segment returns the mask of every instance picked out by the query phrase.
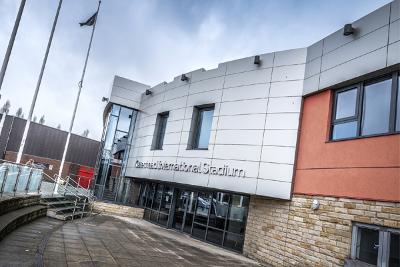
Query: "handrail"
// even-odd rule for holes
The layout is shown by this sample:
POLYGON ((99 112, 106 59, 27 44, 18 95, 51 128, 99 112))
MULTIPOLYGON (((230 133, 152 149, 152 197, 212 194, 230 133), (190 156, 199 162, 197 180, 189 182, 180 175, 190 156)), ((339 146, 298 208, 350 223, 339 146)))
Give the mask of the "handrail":
MULTIPOLYGON (((78 194, 82 194, 86 197, 92 200, 94 200, 95 197, 93 193, 92 195, 90 192, 91 191, 87 189, 78 184, 77 182, 70 178, 70 176, 66 176, 65 179, 61 177, 59 178, 62 180, 66 183, 66 185, 65 187, 66 189, 69 183, 73 189, 74 187, 74 189, 78 194), (77 187, 83 189, 83 192, 78 190, 77 187), (75 186, 70 183, 72 181, 75 185, 75 186), (84 193, 87 192, 87 194, 84 193)), ((55 179, 56 181, 58 177, 58 175, 57 174, 54 175, 55 179)))
MULTIPOLYGON (((72 195, 76 197, 80 200, 81 198, 79 195, 73 192, 69 189, 66 187, 64 187, 65 192, 66 191, 70 191, 68 192, 72 194, 72 195)), ((56 184, 57 182, 57 180, 48 175, 49 174, 43 173, 44 175, 56 184)), ((52 196, 54 193, 53 191, 52 196)))

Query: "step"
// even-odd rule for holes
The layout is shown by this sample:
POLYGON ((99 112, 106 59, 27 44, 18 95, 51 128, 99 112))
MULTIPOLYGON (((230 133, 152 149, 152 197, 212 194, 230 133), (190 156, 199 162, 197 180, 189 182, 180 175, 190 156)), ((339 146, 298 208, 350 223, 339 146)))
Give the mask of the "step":
POLYGON ((0 215, 5 214, 14 210, 16 210, 20 208, 31 206, 40 204, 40 195, 35 194, 29 195, 24 194, 22 195, 18 195, 14 196, 13 194, 3 194, 3 195, 0 199, 0 215))
POLYGON ((0 241, 9 233, 18 227, 24 224, 32 221, 37 218, 41 217, 46 216, 47 207, 42 205, 35 205, 33 206, 25 207, 7 213, 0 216, 0 241))
POLYGON ((51 208, 47 210, 49 211, 53 211, 57 213, 61 211, 72 210, 75 208, 75 210, 82 210, 82 208, 78 206, 65 206, 67 207, 51 208))
POLYGON ((75 202, 73 201, 63 200, 65 201, 59 201, 49 202, 45 202, 43 203, 49 206, 65 205, 68 204, 75 204, 75 202))
POLYGON ((88 212, 78 211, 74 212, 76 213, 71 212, 67 213, 58 214, 50 212, 50 214, 48 211, 47 216, 49 217, 61 220, 65 220, 72 219, 72 216, 76 217, 79 216, 84 216, 89 213, 88 212))

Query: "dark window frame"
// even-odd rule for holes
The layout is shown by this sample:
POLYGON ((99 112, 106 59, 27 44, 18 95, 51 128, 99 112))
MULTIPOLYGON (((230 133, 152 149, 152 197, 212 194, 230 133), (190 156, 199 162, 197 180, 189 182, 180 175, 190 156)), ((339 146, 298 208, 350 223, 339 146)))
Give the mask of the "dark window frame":
POLYGON ((215 109, 215 104, 204 104, 206 105, 195 106, 193 109, 193 114, 191 128, 188 142, 188 146, 187 149, 190 150, 208 150, 208 145, 207 148, 200 148, 199 145, 200 135, 201 129, 200 129, 202 121, 202 112, 207 111, 214 111, 215 109))
POLYGON ((400 90, 398 82, 399 72, 394 72, 367 80, 342 88, 333 91, 333 98, 331 119, 330 128, 329 141, 333 142, 363 138, 389 135, 396 134, 400 133, 400 126, 398 131, 396 128, 396 116, 400 116, 400 110, 396 110, 397 106, 397 102, 398 90, 400 90), (383 133, 374 134, 362 135, 362 126, 364 114, 364 103, 365 93, 364 88, 369 85, 391 79, 391 96, 390 103, 389 124, 389 128, 387 132, 383 133), (356 111, 354 116, 344 118, 336 119, 338 95, 343 92, 348 91, 354 89, 357 91, 356 104, 356 111), (356 122, 357 124, 356 135, 351 137, 333 139, 333 134, 334 126, 349 122, 356 122))
POLYGON ((359 233, 359 228, 366 229, 374 230, 379 232, 379 242, 378 247, 377 266, 385 267, 389 266, 390 242, 391 235, 393 234, 400 235, 400 229, 383 226, 362 223, 356 222, 352 222, 352 236, 350 254, 350 259, 357 262, 364 262, 359 259, 357 253, 357 249, 359 233))
POLYGON ((166 129, 168 121, 169 115, 169 111, 165 111, 167 112, 158 113, 157 115, 155 129, 153 136, 153 140, 151 150, 161 150, 163 149, 164 141, 166 133, 166 129))

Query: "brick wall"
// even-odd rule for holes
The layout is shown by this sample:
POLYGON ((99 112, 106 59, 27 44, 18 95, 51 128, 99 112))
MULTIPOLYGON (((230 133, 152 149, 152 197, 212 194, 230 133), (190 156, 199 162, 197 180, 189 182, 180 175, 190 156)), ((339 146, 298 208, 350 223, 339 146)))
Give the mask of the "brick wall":
POLYGON ((352 222, 359 222, 400 228, 400 203, 381 202, 328 197, 315 197, 300 195, 294 195, 292 201, 272 200, 260 197, 251 197, 249 211, 244 249, 244 254, 249 257, 274 266, 343 266, 345 258, 349 257, 351 242, 351 228, 352 222), (320 208, 314 211, 310 208, 313 199, 319 200, 320 208))
MULTIPOLYGON (((61 162, 60 160, 47 158, 40 157, 32 155, 23 154, 21 159, 21 163, 25 163, 29 161, 31 159, 33 159, 35 163, 44 163, 48 164, 53 165, 52 170, 47 169, 43 171, 48 175, 52 177, 56 174, 58 174, 61 162)), ((63 177, 70 175, 71 173, 72 172, 71 167, 72 165, 81 166, 70 162, 65 162, 62 174, 63 177)), ((12 151, 7 151, 3 160, 15 162, 17 157, 17 153, 12 151)), ((89 166, 84 166, 87 167, 89 166)), ((91 168, 93 167, 88 167, 91 168)))
POLYGON ((144 208, 126 206, 115 204, 103 202, 99 202, 97 201, 93 203, 93 211, 96 212, 103 214, 109 214, 121 216, 126 217, 142 219, 143 218, 144 208))

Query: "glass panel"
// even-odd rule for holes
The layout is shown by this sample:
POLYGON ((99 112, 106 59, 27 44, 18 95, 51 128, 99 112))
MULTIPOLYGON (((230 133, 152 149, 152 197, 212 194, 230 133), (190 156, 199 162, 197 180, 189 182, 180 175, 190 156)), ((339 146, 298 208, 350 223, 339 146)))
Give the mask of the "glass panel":
POLYGON ((174 214, 173 227, 176 229, 181 230, 183 222, 183 219, 185 211, 186 203, 185 192, 183 191, 177 190, 177 196, 174 214))
POLYGON ((224 229, 225 225, 226 216, 228 211, 229 205, 229 194, 226 193, 217 192, 213 193, 213 196, 210 214, 209 223, 208 225, 219 229, 224 229))
POLYGON ((163 197, 162 196, 160 211, 168 214, 171 207, 173 192, 171 187, 167 185, 166 185, 164 190, 163 197))
POLYGON ((149 187, 148 184, 143 184, 143 188, 144 187, 141 193, 140 202, 139 201, 139 206, 144 207, 146 203, 147 195, 146 196, 149 187))
POLYGON ((200 239, 204 239, 205 237, 206 230, 206 226, 201 225, 194 223, 193 225, 192 236, 193 236, 200 239))
POLYGON ((396 233, 390 233, 390 248, 389 263, 389 267, 400 267, 400 234, 396 233))
POLYGON ((41 184, 43 173, 43 171, 38 169, 33 169, 32 172, 31 178, 29 184, 28 192, 38 191, 39 187, 41 184))
POLYGON ((115 116, 119 116, 120 108, 120 106, 114 104, 112 108, 111 114, 115 116))
POLYGON ((214 110, 200 110, 199 119, 198 131, 197 142, 197 148, 204 148, 204 149, 208 148, 209 141, 211 130, 213 115, 214 110))
POLYGON ((156 138, 157 138, 156 143, 156 148, 154 149, 162 149, 165 135, 166 127, 168 118, 168 114, 163 114, 165 115, 160 115, 159 120, 158 130, 156 138))
POLYGON ((11 164, 7 164, 8 168, 8 171, 6 179, 4 183, 4 186, 3 191, 6 192, 13 192, 14 187, 15 185, 16 179, 18 175, 19 171, 19 169, 18 165, 11 164))
POLYGON ((116 126, 118 118, 114 116, 110 116, 109 122, 107 128, 107 133, 105 142, 104 147, 104 149, 109 150, 111 150, 114 140, 114 136, 116 128, 116 126))
POLYGON ((207 220, 210 207, 210 193, 200 192, 198 193, 197 204, 195 219, 195 222, 201 223, 205 225, 207 225, 207 220))
POLYGON ((153 184, 150 184, 147 196, 146 206, 147 208, 151 208, 154 195, 155 191, 156 184, 152 183, 153 184))
POLYGON ((337 94, 336 114, 335 119, 339 119, 344 118, 355 116, 356 112, 357 96, 357 89, 355 88, 353 89, 342 92, 337 93, 337 94))
POLYGON ((121 107, 121 111, 119 117, 118 125, 117 129, 121 131, 128 132, 132 117, 132 109, 124 108, 126 107, 121 107))
POLYGON ((334 125, 333 128, 332 138, 333 140, 340 139, 355 137, 357 134, 357 121, 352 121, 354 122, 348 122, 334 125))
POLYGON ((245 196, 237 195, 232 195, 231 198, 232 198, 231 205, 229 208, 228 220, 227 222, 226 231, 227 231, 240 234, 244 234, 248 210, 249 202, 249 197, 245 196))
POLYGON ((397 101, 396 118, 396 131, 400 131, 400 76, 399 74, 398 80, 397 97, 397 101))
POLYGON ((153 210, 151 212, 150 219, 151 221, 156 222, 157 222, 158 212, 153 210))
POLYGON ((191 232, 192 225, 193 221, 194 211, 195 211, 196 197, 197 193, 193 192, 187 192, 186 213, 184 226, 183 231, 189 233, 191 232))
POLYGON ((358 228, 357 247, 357 259, 364 262, 375 265, 377 264, 378 253, 379 237, 379 231, 365 228, 358 228))
POLYGON ((223 246, 231 249, 237 251, 242 251, 244 240, 243 236, 230 233, 226 232, 223 246))
POLYGON ((163 186, 162 184, 158 184, 157 187, 156 194, 155 192, 154 200, 152 205, 152 209, 157 210, 159 209, 162 197, 163 190, 163 186))
POLYGON ((25 166, 21 168, 21 172, 19 177, 18 180, 17 188, 17 192, 20 192, 25 191, 29 178, 31 170, 31 168, 25 166))
POLYGON ((145 209, 144 212, 144 219, 149 220, 150 220, 151 210, 147 209, 145 209))
POLYGON ((384 81, 378 82, 364 87, 364 101, 363 106, 364 108, 362 122, 362 135, 367 135, 383 133, 387 133, 389 130, 390 104, 391 98, 391 79, 389 79, 384 81))
POLYGON ((159 213, 159 224, 166 226, 167 226, 168 220, 168 215, 161 213, 159 213))
POLYGON ((222 245, 223 235, 223 231, 214 229, 212 228, 208 228, 207 233, 207 235, 206 240, 213 243, 220 245, 222 245))

